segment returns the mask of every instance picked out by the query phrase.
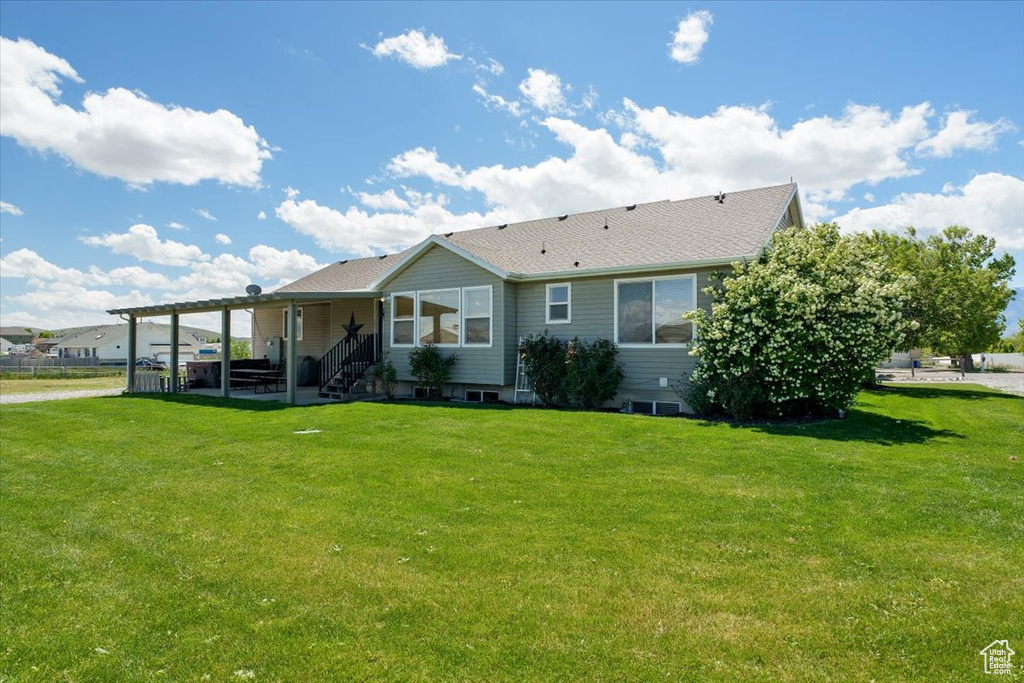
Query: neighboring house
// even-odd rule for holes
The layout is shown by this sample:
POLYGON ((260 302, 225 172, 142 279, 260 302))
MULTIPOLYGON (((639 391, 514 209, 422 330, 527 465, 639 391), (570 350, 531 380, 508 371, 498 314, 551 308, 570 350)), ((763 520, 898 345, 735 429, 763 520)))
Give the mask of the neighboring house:
POLYGON ((12 348, 14 344, 4 337, 0 337, 0 353, 6 354, 10 353, 12 348))
POLYGON ((36 333, 32 329, 13 326, 4 326, 0 328, 0 337, 5 338, 11 345, 31 344, 36 333))
MULTIPOLYGON (((128 358, 127 342, 128 324, 96 326, 79 334, 67 337, 59 341, 51 351, 63 358, 97 358, 101 361, 124 361, 128 358)), ((144 322, 137 325, 137 345, 136 358, 147 358, 162 362, 169 361, 171 330, 167 324, 144 322)), ((195 360, 207 338, 215 333, 197 328, 188 328, 181 326, 179 333, 179 361, 195 360)))
MULTIPOLYGON (((309 356, 317 360, 322 387, 346 373, 346 360, 386 351, 399 372, 400 392, 411 393, 410 352, 428 342, 457 357, 448 392, 459 398, 478 398, 488 391, 509 402, 514 399, 519 339, 544 332, 565 339, 610 339, 617 343, 625 377, 615 401, 644 402, 646 409, 672 413, 680 404, 673 386, 688 377, 697 359, 689 355, 695 331, 681 316, 696 307, 710 308, 710 297, 702 291, 714 271, 726 270, 733 261, 757 259, 777 229, 804 224, 796 184, 789 184, 716 196, 649 203, 436 235, 401 253, 337 262, 266 295, 115 310, 110 313, 146 316, 216 310, 253 309, 253 357, 279 362, 309 356), (294 332, 287 323, 294 314, 294 332)), ((289 382, 289 399, 294 400, 294 363, 289 382)))

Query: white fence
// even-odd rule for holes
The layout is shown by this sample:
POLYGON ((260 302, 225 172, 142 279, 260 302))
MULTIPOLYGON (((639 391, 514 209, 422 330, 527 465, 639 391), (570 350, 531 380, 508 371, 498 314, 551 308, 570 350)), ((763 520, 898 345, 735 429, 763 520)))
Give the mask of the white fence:
MULTIPOLYGON (((996 366, 1003 366, 1013 369, 1024 370, 1024 354, 1018 353, 986 353, 984 363, 986 369, 996 366)), ((981 367, 981 360, 982 354, 974 354, 973 359, 976 367, 981 367)))

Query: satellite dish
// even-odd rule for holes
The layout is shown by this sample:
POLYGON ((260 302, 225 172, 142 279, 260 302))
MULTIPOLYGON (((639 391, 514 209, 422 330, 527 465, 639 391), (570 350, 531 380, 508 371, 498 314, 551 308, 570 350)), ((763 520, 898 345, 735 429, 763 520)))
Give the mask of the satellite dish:
POLYGON ((262 291, 261 287, 255 284, 251 284, 246 287, 246 293, 250 296, 256 296, 260 295, 262 291))

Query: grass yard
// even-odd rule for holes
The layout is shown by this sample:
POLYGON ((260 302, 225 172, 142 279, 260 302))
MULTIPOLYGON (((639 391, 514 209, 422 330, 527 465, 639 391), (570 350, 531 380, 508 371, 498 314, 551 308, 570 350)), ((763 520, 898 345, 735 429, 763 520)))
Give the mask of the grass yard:
POLYGON ((865 395, 844 422, 746 427, 625 415, 443 406, 360 404, 299 408, 197 397, 117 397, 2 406, 0 440, 0 681, 237 680, 274 681, 381 680, 423 681, 818 680, 985 680, 979 650, 997 638, 1024 652, 1024 399, 969 386, 902 387, 865 395))
POLYGON ((26 378, 0 378, 0 395, 36 393, 55 391, 76 390, 91 390, 123 388, 127 382, 123 373, 115 376, 94 377, 80 376, 68 378, 40 378, 36 379, 26 378))

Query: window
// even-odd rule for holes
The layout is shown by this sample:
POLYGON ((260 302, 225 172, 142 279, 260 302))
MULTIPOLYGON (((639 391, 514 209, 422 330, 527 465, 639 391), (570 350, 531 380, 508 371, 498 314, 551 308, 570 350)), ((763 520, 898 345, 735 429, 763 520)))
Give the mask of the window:
POLYGON ((499 401, 500 397, 498 391, 480 390, 466 390, 465 395, 465 400, 468 402, 474 402, 495 403, 499 401))
POLYGON ((392 346, 413 346, 415 341, 415 293, 402 293, 392 296, 392 346))
POLYGON ((491 286, 463 288, 464 333, 463 344, 469 346, 476 345, 491 346, 492 294, 491 286))
POLYGON ((491 347, 493 328, 492 322, 493 308, 492 286, 483 286, 414 292, 394 293, 391 298, 391 346, 414 346, 430 344, 449 347, 472 346, 491 347))
POLYGON ((696 308, 696 275, 616 281, 615 320, 616 343, 623 345, 660 345, 677 346, 689 344, 693 338, 693 323, 682 318, 683 314, 696 308))
POLYGON ((565 283, 563 284, 550 284, 546 286, 546 323, 551 324, 567 323, 571 322, 571 283, 565 283))
POLYGON ((421 345, 432 344, 440 346, 458 346, 460 341, 460 289, 454 289, 418 292, 418 305, 419 341, 421 345))
MULTIPOLYGON (((302 307, 298 307, 296 310, 296 319, 297 341, 303 341, 303 334, 302 307)), ((288 319, 288 309, 286 308, 282 310, 283 322, 282 328, 283 330, 283 337, 285 340, 289 340, 288 319)))

